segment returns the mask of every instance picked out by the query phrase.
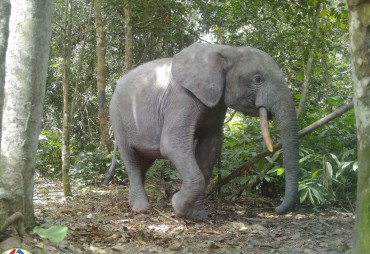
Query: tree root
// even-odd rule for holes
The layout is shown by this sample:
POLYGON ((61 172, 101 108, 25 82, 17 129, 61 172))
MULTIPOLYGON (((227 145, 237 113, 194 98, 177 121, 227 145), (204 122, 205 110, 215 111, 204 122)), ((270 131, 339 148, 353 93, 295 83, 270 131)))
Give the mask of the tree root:
POLYGON ((22 213, 20 212, 15 212, 14 214, 7 218, 3 224, 0 229, 0 234, 5 232, 6 229, 10 226, 14 224, 18 234, 20 236, 21 240, 25 234, 24 219, 24 217, 22 213))

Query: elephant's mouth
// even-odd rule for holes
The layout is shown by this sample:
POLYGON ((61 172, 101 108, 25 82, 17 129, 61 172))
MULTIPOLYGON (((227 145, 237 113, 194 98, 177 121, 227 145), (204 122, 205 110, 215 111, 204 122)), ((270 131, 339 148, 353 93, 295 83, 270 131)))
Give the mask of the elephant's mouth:
POLYGON ((260 107, 259 109, 259 113, 261 128, 262 135, 267 148, 271 153, 273 151, 273 147, 272 140, 270 134, 268 122, 270 118, 271 120, 271 115, 264 107, 260 107))

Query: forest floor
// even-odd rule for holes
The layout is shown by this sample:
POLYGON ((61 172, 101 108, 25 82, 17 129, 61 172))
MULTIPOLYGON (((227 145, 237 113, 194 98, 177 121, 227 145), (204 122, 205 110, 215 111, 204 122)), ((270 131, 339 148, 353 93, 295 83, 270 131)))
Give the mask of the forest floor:
MULTIPOLYGON (((105 186, 90 186, 79 188, 73 188, 73 197, 63 197, 61 183, 37 179, 35 185, 34 205, 37 223, 45 228, 55 225, 66 225, 69 229, 66 237, 59 245, 46 241, 45 253, 182 253, 309 253, 344 253, 350 248, 354 221, 353 213, 333 208, 321 210, 301 210, 279 217, 272 208, 278 201, 254 196, 250 197, 243 196, 233 201, 229 199, 224 199, 218 202, 213 198, 209 198, 206 203, 206 208, 209 213, 209 217, 207 221, 197 223, 190 221, 176 218, 169 200, 160 195, 161 191, 148 191, 152 207, 148 213, 142 214, 136 214, 130 210, 127 199, 127 187, 115 185, 105 186)), ((41 253, 42 240, 31 232, 24 237, 23 248, 29 249, 33 253, 41 253)), ((0 248, 13 247, 19 240, 13 231, 9 230, 8 238, 0 244, 0 248)))

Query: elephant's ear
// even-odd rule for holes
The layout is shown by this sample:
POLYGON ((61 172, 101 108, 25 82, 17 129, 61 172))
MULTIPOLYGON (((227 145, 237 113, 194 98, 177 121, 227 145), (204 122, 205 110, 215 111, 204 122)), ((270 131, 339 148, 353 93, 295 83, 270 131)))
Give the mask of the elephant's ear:
POLYGON ((182 86, 190 91, 204 104, 209 107, 214 107, 219 101, 222 96, 224 88, 224 68, 226 60, 219 52, 219 46, 199 43, 194 43, 174 56, 172 63, 172 73, 175 83, 182 86))

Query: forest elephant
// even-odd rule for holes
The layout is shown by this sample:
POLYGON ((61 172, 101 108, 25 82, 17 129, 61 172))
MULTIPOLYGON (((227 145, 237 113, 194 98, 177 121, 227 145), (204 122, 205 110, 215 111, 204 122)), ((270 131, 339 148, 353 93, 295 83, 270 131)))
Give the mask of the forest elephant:
MULTIPOLYGON (((169 159, 181 175, 182 182, 181 189, 172 196, 172 204, 177 216, 198 220, 207 219, 207 214, 204 207, 205 193, 218 152, 221 148, 223 136, 223 123, 228 106, 249 116, 260 116, 261 128, 267 147, 273 149, 268 131, 268 118, 273 116, 277 119, 283 148, 285 168, 285 193, 282 203, 276 209, 278 215, 293 211, 297 200, 299 171, 298 162, 298 131, 296 113, 294 103, 284 77, 276 62, 266 52, 250 47, 239 47, 194 43, 171 58, 155 60, 144 64, 130 71, 119 80, 110 104, 110 115, 114 136, 129 178, 129 203, 134 211, 144 211, 149 209, 148 197, 144 189, 145 174, 155 159, 169 159)), ((110 171, 106 176, 111 177, 114 172, 110 171)))

